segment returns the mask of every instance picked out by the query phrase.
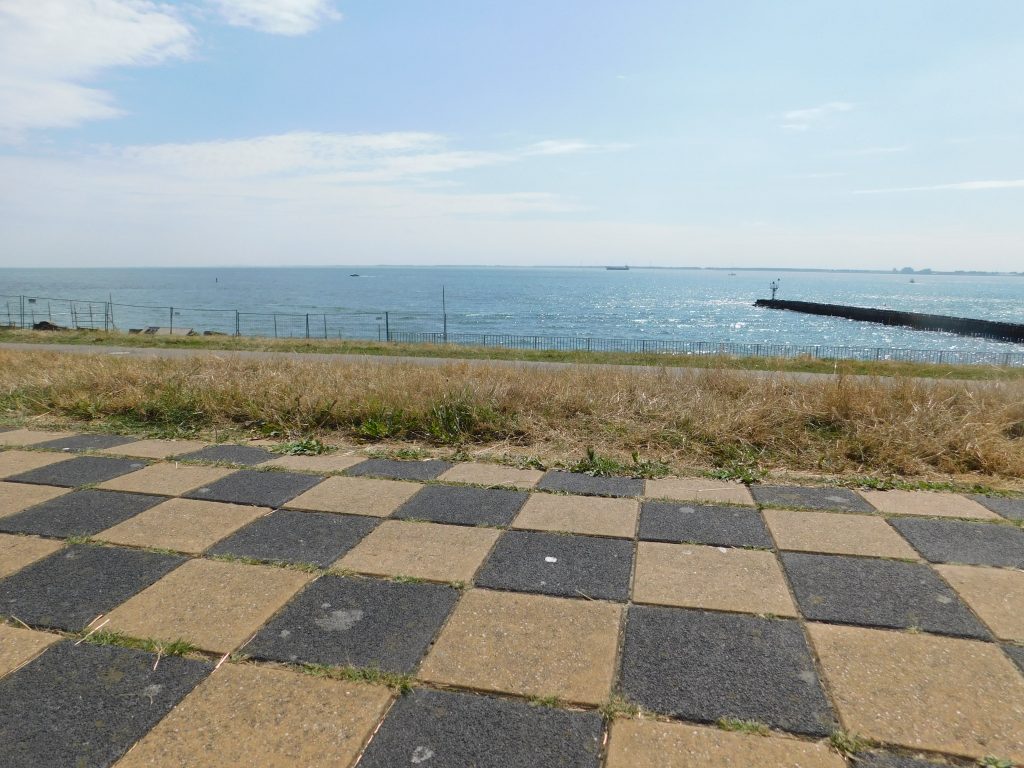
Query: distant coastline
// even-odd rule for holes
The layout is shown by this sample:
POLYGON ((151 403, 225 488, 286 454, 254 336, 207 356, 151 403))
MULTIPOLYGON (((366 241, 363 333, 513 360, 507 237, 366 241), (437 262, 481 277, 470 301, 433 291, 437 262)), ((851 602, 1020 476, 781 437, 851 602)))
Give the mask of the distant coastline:
MULTIPOLYGON (((275 265, 253 264, 169 265, 135 266, 57 267, 33 266, 32 270, 113 270, 136 269, 169 270, 191 269, 204 270, 293 269, 466 269, 516 269, 525 270, 554 269, 608 270, 609 265, 599 264, 586 265, 572 264, 535 264, 531 265, 511 264, 393 264, 352 263, 348 264, 289 264, 275 265)), ((621 265, 612 265, 613 271, 652 270, 720 272, 832 273, 924 276, 1001 276, 1024 277, 1024 271, 942 270, 901 268, 885 269, 822 268, 802 267, 743 267, 642 265, 630 264, 627 270, 623 270, 621 265)), ((24 270, 25 266, 0 266, 0 272, 24 270)))

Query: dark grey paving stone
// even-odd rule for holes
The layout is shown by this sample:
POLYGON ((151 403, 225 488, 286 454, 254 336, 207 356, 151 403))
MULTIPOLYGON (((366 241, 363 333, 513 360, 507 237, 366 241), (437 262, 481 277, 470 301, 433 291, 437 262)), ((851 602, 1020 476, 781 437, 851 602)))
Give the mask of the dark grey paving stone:
POLYGON ((392 514, 395 518, 427 520, 444 523, 474 525, 509 525, 525 503, 528 497, 526 492, 507 490, 433 485, 424 487, 392 514))
POLYGON ((625 697, 655 712, 710 724, 724 717, 755 720, 775 728, 818 736, 829 735, 838 725, 826 699, 800 625, 797 621, 765 619, 760 617, 647 606, 629 606, 620 682, 625 697))
POLYGON ((701 505, 667 502, 643 502, 641 509, 639 535, 644 540, 726 546, 772 548, 773 544, 759 512, 749 507, 701 505))
POLYGON ((209 485, 191 491, 186 497, 190 498, 271 507, 278 507, 320 483, 324 478, 319 476, 295 473, 270 471, 240 470, 209 485))
POLYGON ((412 461, 406 461, 383 459, 369 459, 347 469, 343 474, 351 476, 363 476, 407 480, 427 481, 435 479, 454 465, 452 463, 440 460, 412 461))
POLYGON ((1003 648, 1007 653, 1015 662, 1024 674, 1024 646, 1003 645, 1003 648))
POLYGON ((62 549, 0 581, 0 614, 14 617, 32 626, 48 627, 68 631, 79 631, 100 614, 108 612, 135 594, 164 576, 185 561, 183 557, 125 548, 79 545, 62 549))
POLYGON ((555 595, 624 601, 628 599, 633 560, 633 542, 627 540, 506 530, 499 539, 475 580, 477 586, 499 589, 555 595))
POLYGON ((990 497, 982 495, 973 495, 969 497, 990 510, 1010 520, 1024 521, 1024 499, 1016 498, 990 497))
POLYGON ((278 510, 253 522, 208 550, 213 554, 227 554, 264 560, 298 563, 312 563, 325 568, 331 565, 375 528, 381 520, 368 517, 325 513, 278 510))
POLYGON ((359 764, 359 768, 391 768, 395 766, 418 765, 434 768, 544 768, 558 766, 562 768, 596 768, 599 764, 602 724, 600 716, 593 712, 574 712, 481 695, 419 689, 399 699, 390 711, 359 764))
POLYGON ((10 516, 0 518, 0 531, 35 534, 54 537, 91 536, 128 519, 166 500, 162 497, 102 490, 86 489, 65 494, 10 516))
POLYGON ((136 459, 90 456, 82 456, 59 462, 7 478, 7 481, 71 487, 100 483, 140 469, 149 463, 136 459))
POLYGON ((758 505, 764 507, 791 507, 831 511, 863 512, 868 513, 876 511, 864 498, 846 488, 758 485, 750 485, 750 490, 758 505))
POLYGON ((67 641, 54 645, 35 660, 0 681, 0 762, 7 768, 95 768, 112 765, 210 673, 213 666, 206 662, 172 656, 162 658, 154 670, 155 655, 115 646, 78 645, 67 641))
POLYGON ((1024 529, 1008 525, 973 523, 949 520, 895 518, 888 520, 925 558, 932 562, 972 564, 1024 568, 1024 529))
POLYGON ((246 647, 246 652, 257 658, 281 661, 378 668, 407 674, 415 668, 454 606, 459 594, 458 590, 442 585, 348 578, 328 575, 315 581, 287 605, 246 647))
POLYGON ((262 447, 230 444, 221 444, 206 447, 200 450, 174 457, 180 460, 193 461, 222 462, 250 466, 261 464, 278 457, 278 455, 262 447))
POLYGON ((912 757, 882 752, 874 751, 870 752, 859 752, 856 757, 856 765, 860 768, 950 768, 950 763, 940 763, 912 757))
POLYGON ((643 493, 644 481, 636 478, 592 476, 587 474, 552 470, 545 473, 539 482, 537 487, 544 490, 559 491, 580 495, 588 495, 618 497, 634 497, 639 496, 643 493))
POLYGON ((807 619, 836 623, 895 628, 915 627, 925 631, 965 637, 990 639, 991 635, 949 586, 928 565, 869 558, 797 553, 782 553, 781 558, 801 611, 807 619))
POLYGON ((33 447, 57 451, 69 451, 73 452, 111 448, 137 441, 137 438, 112 435, 92 434, 79 434, 67 437, 40 443, 33 447))

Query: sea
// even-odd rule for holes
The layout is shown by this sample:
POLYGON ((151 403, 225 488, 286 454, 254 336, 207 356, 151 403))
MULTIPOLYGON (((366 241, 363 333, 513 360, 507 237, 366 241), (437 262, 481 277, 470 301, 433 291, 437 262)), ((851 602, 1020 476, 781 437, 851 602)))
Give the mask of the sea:
POLYGON ((1024 323, 1024 275, 998 276, 868 273, 630 268, 397 267, 340 266, 336 267, 206 268, 0 269, 0 323, 20 314, 24 295, 34 319, 68 320, 71 313, 66 300, 76 300, 75 317, 82 321, 87 305, 95 325, 104 311, 100 303, 111 302, 117 327, 135 324, 168 325, 161 319, 174 316, 176 324, 230 329, 237 309, 243 318, 259 318, 268 329, 271 315, 280 335, 295 335, 295 324, 287 321, 286 315, 349 315, 352 321, 332 319, 331 336, 378 337, 385 323, 397 330, 560 336, 778 344, 782 343, 989 352, 1023 352, 1023 345, 753 307, 756 299, 770 297, 770 282, 778 280, 778 298, 833 303, 1024 323))

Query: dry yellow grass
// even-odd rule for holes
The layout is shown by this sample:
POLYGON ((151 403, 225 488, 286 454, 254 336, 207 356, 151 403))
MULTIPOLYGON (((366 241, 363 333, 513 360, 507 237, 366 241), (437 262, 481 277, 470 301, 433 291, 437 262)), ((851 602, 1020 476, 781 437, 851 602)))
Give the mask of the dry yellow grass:
POLYGON ((832 377, 804 381, 782 375, 758 376, 723 369, 652 373, 625 369, 538 370, 457 363, 427 366, 386 363, 370 358, 358 364, 295 360, 244 360, 204 357, 176 360, 148 360, 0 351, 0 411, 12 420, 34 417, 37 423, 87 422, 160 434, 236 429, 376 441, 395 440, 476 446, 553 461, 577 460, 587 446, 620 460, 634 452, 678 466, 759 468, 827 473, 894 474, 909 477, 968 474, 1013 479, 1024 477, 1024 383, 1015 381, 982 384, 902 379, 868 380, 832 377))

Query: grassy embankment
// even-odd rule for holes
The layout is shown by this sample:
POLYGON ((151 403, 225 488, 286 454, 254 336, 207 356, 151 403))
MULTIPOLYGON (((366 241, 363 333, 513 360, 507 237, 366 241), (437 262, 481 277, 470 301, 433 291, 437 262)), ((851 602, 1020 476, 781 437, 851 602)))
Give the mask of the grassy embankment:
POLYGON ((537 465, 572 465, 592 450, 582 469, 645 475, 694 470, 750 480, 785 471, 837 475, 860 482, 957 482, 1014 488, 1024 477, 1024 381, 1019 379, 981 386, 967 382, 896 379, 753 377, 723 368, 707 369, 683 378, 660 371, 591 368, 527 369, 453 363, 430 366, 292 358, 245 359, 208 357, 142 360, 122 357, 54 354, 42 348, 37 352, 0 352, 0 419, 9 424, 60 425, 164 436, 210 436, 273 435, 285 439, 316 437, 328 443, 360 444, 537 465))
POLYGON ((977 365, 946 365, 906 362, 878 361, 833 361, 806 357, 791 359, 760 357, 745 358, 725 356, 687 355, 513 349, 451 345, 387 343, 361 340, 276 339, 255 337, 205 336, 181 337, 138 335, 85 330, 58 332, 37 332, 0 328, 0 342, 39 343, 58 343, 82 345, 110 345, 138 348, 203 349, 286 352, 351 354, 461 359, 482 359, 603 364, 681 368, 703 368, 880 376, 983 380, 1024 380, 1024 369, 977 365))

